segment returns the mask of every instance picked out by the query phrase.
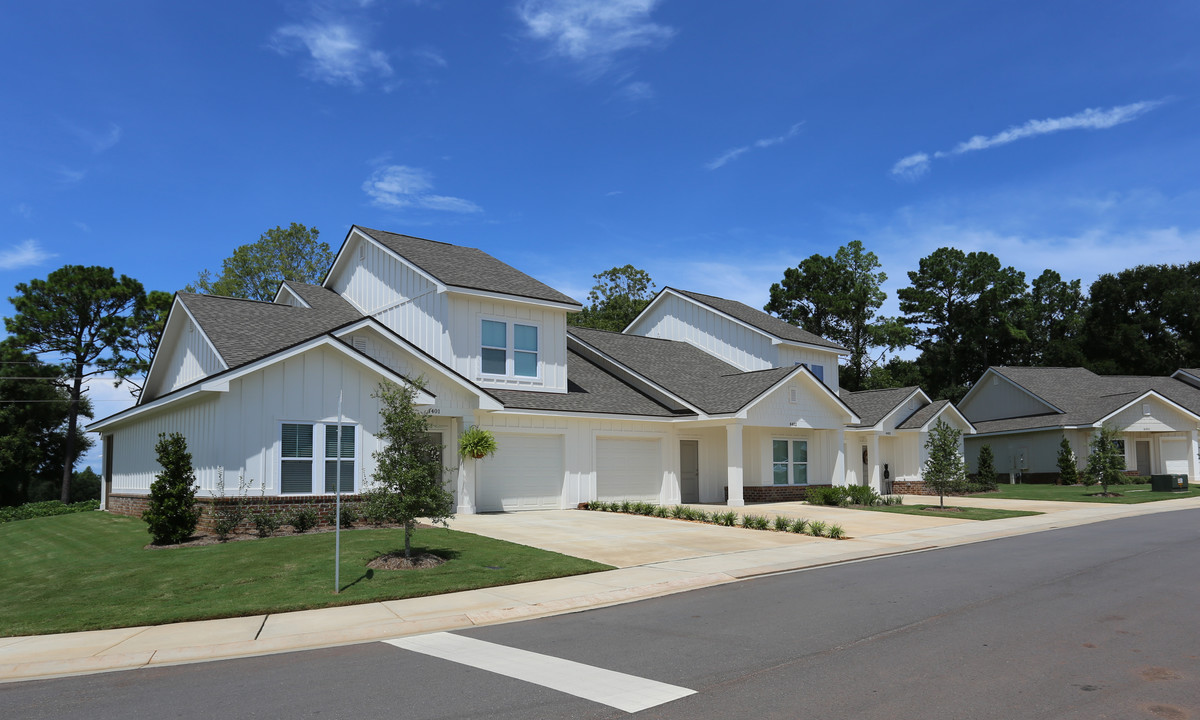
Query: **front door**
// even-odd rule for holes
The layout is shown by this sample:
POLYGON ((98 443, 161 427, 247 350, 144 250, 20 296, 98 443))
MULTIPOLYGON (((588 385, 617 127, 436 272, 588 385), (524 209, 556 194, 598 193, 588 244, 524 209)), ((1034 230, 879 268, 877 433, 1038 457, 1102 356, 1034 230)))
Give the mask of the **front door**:
POLYGON ((1147 476, 1151 475, 1150 441, 1146 440, 1138 440, 1135 443, 1136 465, 1138 476, 1147 476))
POLYGON ((699 480, 698 440, 680 440, 680 468, 681 502, 686 503, 700 503, 699 480))

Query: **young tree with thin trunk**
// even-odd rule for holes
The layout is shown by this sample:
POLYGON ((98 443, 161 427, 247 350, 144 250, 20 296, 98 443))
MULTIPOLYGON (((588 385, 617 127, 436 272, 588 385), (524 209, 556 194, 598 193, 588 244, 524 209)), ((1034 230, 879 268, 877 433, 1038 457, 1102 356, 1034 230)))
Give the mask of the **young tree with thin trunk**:
POLYGON ((962 432, 940 419, 930 431, 925 447, 928 451, 928 456, 923 468, 922 478, 926 486, 939 494, 940 507, 944 509, 944 494, 960 492, 965 488, 967 476, 965 461, 959 449, 959 443, 962 432))
POLYGON ((143 286, 138 281, 123 275, 117 278, 110 267, 68 265, 53 272, 45 279, 16 285, 17 296, 9 298, 16 310, 15 317, 5 319, 6 328, 20 348, 35 354, 53 354, 69 375, 69 400, 60 501, 70 502, 70 480, 79 449, 76 439, 84 379, 107 370, 119 370, 124 364, 120 350, 123 337, 132 328, 134 308, 144 299, 143 286))
POLYGON ((1101 484, 1103 493, 1107 495, 1109 484, 1120 484, 1124 478, 1125 457, 1118 443, 1122 439, 1120 432, 1112 426, 1105 423, 1090 440, 1090 452, 1084 473, 1092 482, 1101 484))
POLYGON ((374 484, 366 493, 366 502, 372 515, 404 526, 405 558, 411 561, 411 538, 418 518, 428 518, 431 522, 445 524, 452 516, 453 495, 443 485, 442 447, 431 440, 428 425, 429 413, 418 410, 414 403, 417 390, 423 383, 418 381, 412 386, 402 386, 387 382, 381 383, 372 396, 380 400, 381 427, 379 437, 383 447, 372 454, 377 464, 373 477, 374 484))
POLYGON ((994 464, 994 455, 990 445, 985 444, 980 449, 977 464, 976 482, 981 489, 988 491, 996 490, 997 486, 997 476, 994 464))
POLYGON ((1059 470, 1059 485, 1074 485, 1079 481, 1079 476, 1076 458, 1070 443, 1065 436, 1061 441, 1057 457, 1057 466, 1059 470))

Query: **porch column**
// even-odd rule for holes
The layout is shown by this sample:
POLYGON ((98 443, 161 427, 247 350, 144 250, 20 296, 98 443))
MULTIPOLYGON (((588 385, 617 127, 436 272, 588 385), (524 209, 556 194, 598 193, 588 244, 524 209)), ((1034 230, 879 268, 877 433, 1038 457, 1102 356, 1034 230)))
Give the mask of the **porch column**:
POLYGON ((880 440, 879 433, 871 433, 870 452, 870 461, 869 463, 870 473, 868 485, 878 493, 881 489, 881 477, 882 465, 880 457, 880 440))
POLYGON ((1189 484, 1200 484, 1200 429, 1194 429, 1190 431, 1189 466, 1189 484))
POLYGON ((843 486, 847 485, 846 472, 846 441, 844 429, 840 427, 835 430, 834 443, 835 453, 831 484, 835 486, 843 486))
POLYGON ((739 423, 726 424, 727 438, 727 476, 728 496, 727 505, 735 507, 744 506, 743 491, 743 426, 739 423))
MULTIPOLYGON (((476 492, 476 460, 459 456, 456 476, 457 498, 458 502, 455 514, 475 514, 476 510, 475 496, 476 492)), ((453 451, 458 456, 459 438, 468 426, 467 419, 458 416, 455 420, 453 451)))

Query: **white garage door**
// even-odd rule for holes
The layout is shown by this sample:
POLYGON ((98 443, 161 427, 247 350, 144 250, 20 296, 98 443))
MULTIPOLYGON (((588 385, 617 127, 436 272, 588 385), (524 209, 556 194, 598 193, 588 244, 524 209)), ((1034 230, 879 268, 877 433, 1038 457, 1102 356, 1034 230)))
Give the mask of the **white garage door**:
POLYGON ((1165 473, 1170 474, 1188 474, 1188 448, 1189 442, 1184 438, 1161 438, 1160 443, 1160 450, 1165 473))
POLYGON ((563 435, 521 435, 496 433, 498 449, 496 455, 478 461, 477 474, 478 510, 483 511, 510 511, 560 508, 564 476, 563 451, 563 435))
POLYGON ((661 443, 659 439, 599 438, 597 442, 597 495, 599 500, 612 501, 624 500, 658 502, 663 479, 661 443))

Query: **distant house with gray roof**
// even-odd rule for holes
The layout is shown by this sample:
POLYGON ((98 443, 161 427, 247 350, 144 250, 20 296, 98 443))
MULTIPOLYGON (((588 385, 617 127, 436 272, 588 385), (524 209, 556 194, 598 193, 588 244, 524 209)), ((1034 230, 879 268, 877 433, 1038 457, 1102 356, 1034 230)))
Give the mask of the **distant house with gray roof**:
MULTIPOLYGON (((580 303, 481 250, 353 225, 320 286, 283 281, 272 303, 178 292, 138 405, 90 425, 104 440, 106 507, 136 514, 158 469, 152 447, 161 432, 182 432, 188 441, 202 495, 215 493, 220 478, 246 477, 269 498, 321 502, 338 489, 357 494, 369 485, 379 444, 379 407, 373 393, 381 382, 422 385, 416 403, 430 413, 431 430, 445 446, 446 482, 460 513, 573 507, 583 501, 632 499, 666 503, 800 499, 811 486, 863 482, 881 489, 882 474, 846 464, 848 437, 868 448, 868 460, 879 469, 904 437, 917 440, 934 419, 955 414, 911 388, 876 419, 877 403, 838 391, 838 361, 848 350, 739 302, 667 287, 622 334, 567 326, 568 315, 582 309, 580 303), (459 464, 455 452, 460 434, 473 425, 494 432, 500 448, 496 456, 459 464)), ((904 479, 920 474, 917 450, 889 462, 904 479)))
POLYGON ((1181 369, 1171 376, 1101 376, 1083 368, 990 367, 958 405, 979 432, 966 440, 966 456, 973 471, 976 466, 980 446, 990 445, 998 472, 1028 482, 1052 482, 1058 477, 1057 458, 1062 438, 1068 438, 1079 467, 1085 466, 1089 441, 1100 426, 1112 425, 1121 433, 1127 473, 1145 476, 1156 474, 1184 474, 1197 481, 1200 431, 1200 372, 1181 369))

